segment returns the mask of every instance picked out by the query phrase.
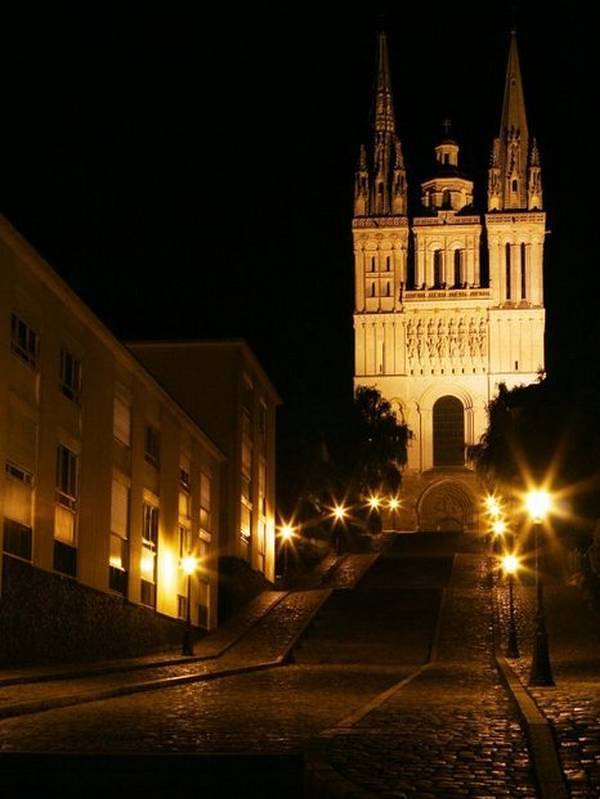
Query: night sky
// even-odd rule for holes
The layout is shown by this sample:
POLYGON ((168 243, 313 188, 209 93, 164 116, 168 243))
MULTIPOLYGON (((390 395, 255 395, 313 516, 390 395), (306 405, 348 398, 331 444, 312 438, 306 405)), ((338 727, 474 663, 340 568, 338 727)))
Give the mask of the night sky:
MULTIPOLYGON (((324 429, 335 420, 339 402, 351 392, 353 273, 350 229, 354 165, 368 128, 375 64, 376 4, 322 8, 309 4, 226 5, 207 11, 195 3, 59 3, 43 10, 25 3, 2 20, 2 112, 0 170, 1 210, 121 339, 246 336, 285 400, 280 423, 284 467, 296 442, 310 430, 324 429)), ((530 128, 540 142, 549 233, 546 248, 547 367, 552 373, 589 379, 598 373, 598 247, 596 243, 597 71, 595 28, 582 5, 570 4, 557 10, 546 3, 525 3, 516 14, 530 128)), ((509 3, 419 3, 420 9, 391 2, 386 11, 398 126, 413 194, 428 171, 442 118, 452 118, 464 169, 479 181, 479 201, 484 200, 489 149, 498 130, 511 17, 509 3)))

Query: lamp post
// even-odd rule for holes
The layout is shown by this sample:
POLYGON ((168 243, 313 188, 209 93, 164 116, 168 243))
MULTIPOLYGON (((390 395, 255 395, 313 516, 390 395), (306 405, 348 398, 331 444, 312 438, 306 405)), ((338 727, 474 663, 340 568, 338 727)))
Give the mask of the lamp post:
POLYGON ((516 658, 520 657, 514 613, 514 595, 513 590, 514 576, 519 567, 519 560, 514 554, 506 554, 502 560, 502 567, 504 572, 508 579, 509 603, 509 613, 508 638, 506 655, 510 658, 516 658))
POLYGON ((551 667, 543 601, 543 581, 539 567, 539 548, 541 535, 541 526, 550 509, 551 500, 549 492, 541 490, 536 490, 528 493, 526 499, 526 508, 532 521, 534 530, 536 603, 535 618, 535 633, 532 660, 529 681, 529 686, 554 686, 554 682, 551 667))
POLYGON ((191 616, 191 580, 192 574, 196 571, 198 564, 197 558, 192 555, 187 555, 181 559, 181 567, 187 577, 187 598, 186 621, 186 625, 184 633, 182 648, 182 654, 185 656, 191 656, 194 654, 193 650, 191 616))
POLYGON ((397 524, 397 512, 400 506, 400 500, 396 497, 391 497, 388 501, 388 506, 392 513, 392 526, 395 528, 397 524))
POLYGON ((284 561, 282 577, 285 578, 288 572, 288 552, 292 540, 295 535, 295 528, 289 524, 285 524, 281 526, 279 535, 281 542, 281 546, 283 550, 284 561))

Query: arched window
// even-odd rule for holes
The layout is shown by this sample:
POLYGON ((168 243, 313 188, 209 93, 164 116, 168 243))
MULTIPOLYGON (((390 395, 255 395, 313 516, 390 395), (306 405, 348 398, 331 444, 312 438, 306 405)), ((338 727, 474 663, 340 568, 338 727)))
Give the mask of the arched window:
POLYGON ((391 261, 390 256, 386 256, 386 271, 390 271, 391 261))
POLYGON ((371 297, 375 297, 375 282, 371 283, 370 295, 371 297))
POLYGON ((442 194, 442 208, 447 209, 451 208, 451 198, 450 191, 448 190, 444 190, 442 194))
POLYGON ((512 182, 512 191, 516 193, 517 191, 518 193, 518 182, 515 178, 512 182))
POLYGON ((520 248, 520 272, 521 294, 522 299, 527 299, 527 291, 526 268, 526 247, 524 243, 521 243, 520 248))
POLYGON ((505 247, 506 257, 506 299, 509 300, 511 299, 511 246, 508 242, 505 247))
POLYGON ((434 287, 441 287, 442 283, 442 250, 435 250, 433 256, 434 254, 434 287))
POLYGON ((464 409, 460 400, 453 396, 444 396, 437 400, 433 407, 433 461, 435 467, 448 466, 464 466, 464 453, 465 449, 464 436, 464 409))
POLYGON ((457 248, 454 252, 454 286, 458 288, 463 282, 463 251, 457 248))
POLYGON ((390 297, 391 293, 390 285, 389 280, 386 284, 386 297, 390 297))
POLYGON ((370 270, 371 272, 375 271, 375 263, 376 261, 375 256, 371 256, 370 263, 370 270))

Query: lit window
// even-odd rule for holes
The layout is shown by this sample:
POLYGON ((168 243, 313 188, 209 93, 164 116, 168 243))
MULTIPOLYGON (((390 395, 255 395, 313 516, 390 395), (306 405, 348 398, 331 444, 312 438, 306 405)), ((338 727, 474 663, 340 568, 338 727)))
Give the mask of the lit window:
POLYGON ((204 533, 208 535, 210 541, 210 535, 212 531, 212 516, 211 511, 212 489, 212 480, 210 475, 203 471, 200 474, 200 526, 201 530, 200 534, 204 533))
POLYGON ((73 511, 77 509, 77 455, 65 446, 59 445, 57 452, 56 493, 56 501, 61 505, 73 511))
POLYGON ((130 446, 131 442, 131 406, 117 396, 114 400, 113 421, 113 436, 124 445, 130 446))
POLYGON ((158 507, 145 502, 143 508, 141 567, 141 603, 154 608, 156 601, 156 559, 158 538, 159 512, 158 507))
POLYGON ((81 362, 66 350, 62 350, 60 362, 60 387, 63 394, 74 402, 78 402, 80 397, 81 383, 81 362))
POLYGON ((157 468, 158 468, 160 459, 160 433, 155 427, 148 425, 145 430, 145 442, 144 457, 146 461, 157 468))
POLYGON ((32 366, 37 366, 39 351, 39 336, 29 325, 13 313, 11 316, 11 345, 12 351, 24 361, 32 366))
POLYGON ((32 493, 33 477, 32 473, 8 461, 5 468, 7 477, 5 484, 4 511, 4 552, 31 561, 32 551, 32 493))
POLYGON ((126 594, 127 578, 128 550, 127 543, 129 527, 129 488, 117 480, 112 480, 111 510, 110 544, 109 563, 109 585, 111 589, 122 594, 126 594))
POLYGON ((251 537, 252 521, 252 511, 250 506, 246 503, 242 501, 241 506, 240 532, 242 538, 247 540, 251 537))

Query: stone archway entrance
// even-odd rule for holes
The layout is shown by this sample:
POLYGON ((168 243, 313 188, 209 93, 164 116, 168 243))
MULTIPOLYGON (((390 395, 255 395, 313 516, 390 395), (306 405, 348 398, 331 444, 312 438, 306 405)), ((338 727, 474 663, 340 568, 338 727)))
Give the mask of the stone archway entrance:
POLYGON ((474 503, 469 491, 457 480, 445 479, 437 482, 427 488, 420 497, 417 505, 419 524, 419 530, 430 531, 467 531, 473 529, 475 513, 474 503))

